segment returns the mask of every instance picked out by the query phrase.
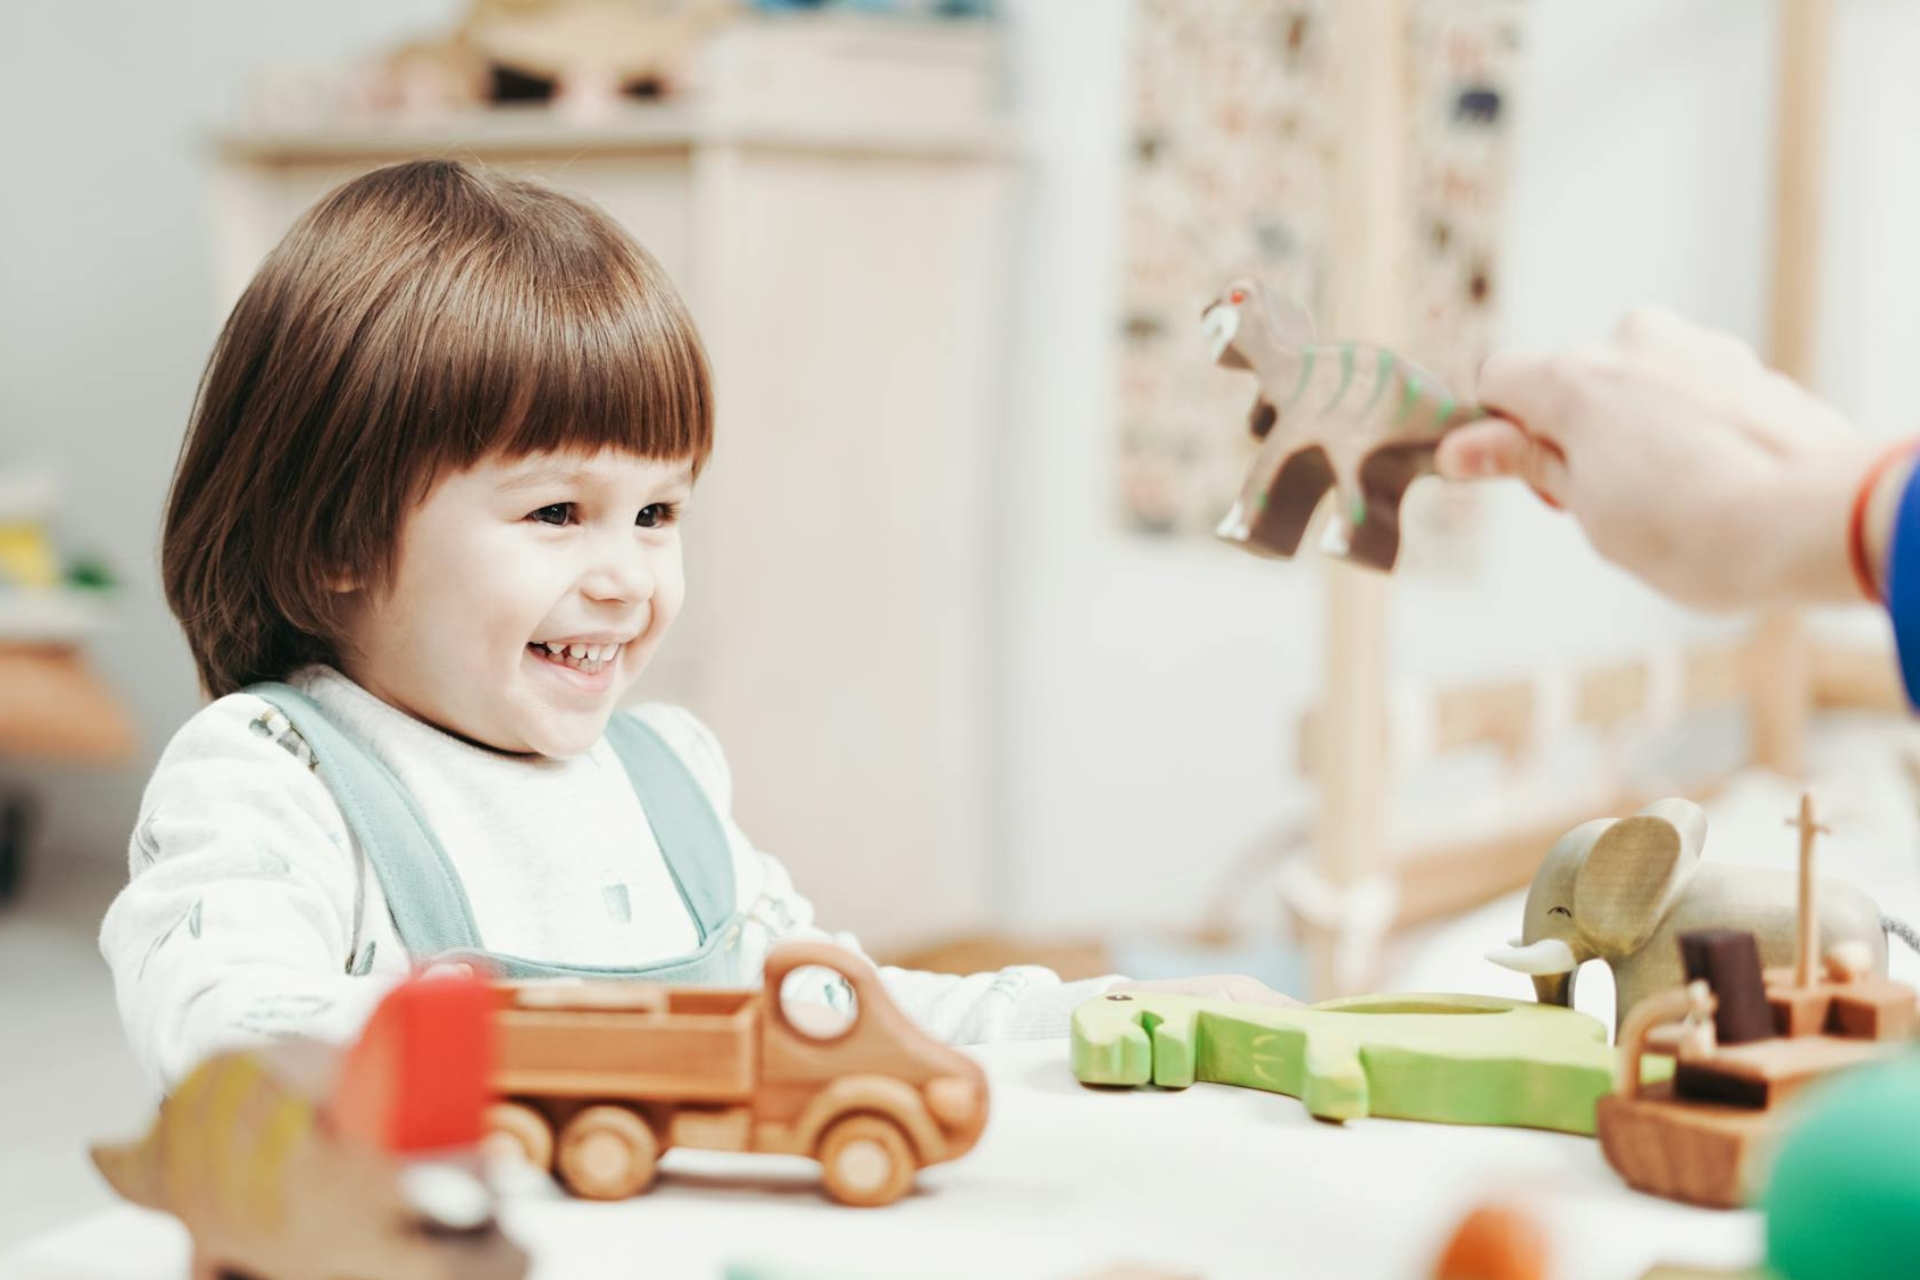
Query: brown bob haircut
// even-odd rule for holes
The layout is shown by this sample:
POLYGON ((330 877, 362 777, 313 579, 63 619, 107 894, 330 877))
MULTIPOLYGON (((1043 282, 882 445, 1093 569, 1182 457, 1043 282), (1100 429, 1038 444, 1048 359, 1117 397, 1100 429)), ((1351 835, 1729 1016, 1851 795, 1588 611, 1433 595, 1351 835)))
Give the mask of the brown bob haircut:
POLYGON ((439 478, 490 457, 613 447, 658 460, 691 459, 697 474, 712 448, 712 397, 706 356, 685 306, 659 265, 602 211, 538 184, 435 159, 385 167, 338 187, 307 212, 266 260, 230 314, 204 374, 170 493, 160 556, 167 600, 186 633, 204 691, 212 698, 335 656, 338 584, 345 577, 377 590, 390 581, 405 516, 439 478))

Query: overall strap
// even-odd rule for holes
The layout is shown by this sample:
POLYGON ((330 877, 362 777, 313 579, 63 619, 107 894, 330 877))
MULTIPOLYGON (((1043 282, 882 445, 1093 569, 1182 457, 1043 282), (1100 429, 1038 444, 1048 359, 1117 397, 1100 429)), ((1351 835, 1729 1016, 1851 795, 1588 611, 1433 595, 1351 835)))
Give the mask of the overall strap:
POLYGON ((282 710, 312 751, 320 772, 378 876, 401 941, 411 955, 427 958, 449 950, 481 950, 483 945, 467 895, 456 871, 408 792, 385 764, 341 731, 311 696, 282 682, 255 684, 246 690, 282 710))
POLYGON ((616 711, 607 725, 606 736, 625 767, 668 868, 696 926, 703 944, 737 913, 737 896, 730 840, 700 781, 657 731, 630 713, 616 711))

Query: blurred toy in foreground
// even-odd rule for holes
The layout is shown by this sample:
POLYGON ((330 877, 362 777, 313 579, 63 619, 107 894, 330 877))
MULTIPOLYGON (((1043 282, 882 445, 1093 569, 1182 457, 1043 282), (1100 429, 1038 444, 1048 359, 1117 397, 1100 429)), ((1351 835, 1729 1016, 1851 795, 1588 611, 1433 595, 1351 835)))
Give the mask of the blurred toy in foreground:
POLYGON ((1532 1127, 1591 1135, 1597 1100, 1612 1089, 1614 1058, 1600 1022, 1583 1014, 1523 1002, 1468 995, 1372 995, 1292 1008, 1137 993, 1112 993, 1081 1004, 1072 1021, 1071 1063, 1074 1076, 1084 1084, 1184 1088, 1198 1081, 1237 1085, 1298 1096, 1313 1117, 1337 1121, 1372 1116, 1466 1124, 1532 1127))
POLYGON ((1433 1280, 1549 1280, 1549 1250, 1546 1231, 1534 1216, 1517 1206, 1490 1202, 1475 1208, 1461 1221, 1433 1271, 1433 1280))
POLYGON ((346 1049, 306 1040, 220 1054, 198 1067, 162 1105, 153 1130, 137 1145, 93 1148, 94 1161, 117 1192, 134 1203, 172 1213, 193 1237, 193 1280, 242 1275, 260 1280, 521 1280, 528 1257, 500 1231, 477 1154, 488 1091, 492 1018, 498 996, 488 984, 469 978, 402 984, 377 1008, 358 1043, 346 1049))
POLYGON ((1797 964, 1763 973, 1760 947, 1752 933, 1721 928, 1684 933, 1677 938, 1688 986, 1640 1001, 1619 1031, 1622 1088, 1598 1103, 1598 1135, 1607 1160, 1633 1188, 1708 1207, 1732 1207, 1754 1201, 1764 1182, 1766 1147, 1780 1132, 1782 1105, 1804 1088, 1839 1072, 1886 1056, 1910 1041, 1920 1023, 1914 989, 1871 973, 1866 948, 1855 941, 1824 951, 1812 863, 1815 823, 1810 799, 1803 798, 1800 817, 1801 853, 1797 964), (1644 1053, 1667 1053, 1678 1060, 1672 1081, 1641 1087, 1638 1068, 1644 1053))
MULTIPOLYGON (((1703 860, 1708 821, 1699 805, 1680 797, 1651 803, 1630 817, 1584 822, 1556 842, 1543 861, 1526 898, 1522 934, 1507 947, 1488 953, 1494 963, 1531 976, 1540 1002, 1571 1006, 1577 970, 1587 961, 1599 959, 1611 967, 1616 985, 1616 1027, 1623 1027, 1636 1005, 1654 994, 1681 986, 1685 980, 1677 939, 1690 930, 1726 928, 1751 931, 1757 937, 1761 965, 1779 966, 1794 962, 1799 901, 1794 873, 1703 860)), ((1862 974, 1883 978, 1887 971, 1886 920, 1871 898, 1851 885, 1829 879, 1818 887, 1818 931, 1827 949, 1845 952, 1862 974)))
POLYGON ((972 1148, 985 1127, 990 1099, 980 1064, 925 1034, 892 1004, 869 962, 836 946, 791 940, 775 946, 764 964, 764 990, 732 990, 635 982, 537 982, 507 985, 508 1005, 499 1012, 496 1090, 504 1099, 489 1112, 489 1128, 518 1155, 583 1198, 618 1199, 640 1193, 653 1183, 660 1156, 670 1147, 799 1155, 820 1161, 828 1194, 845 1204, 879 1207, 907 1193, 920 1167, 957 1158, 972 1148), (816 965, 833 971, 852 998, 850 1011, 783 1003, 782 986, 795 970, 816 965), (832 1023, 816 1025, 807 1014, 824 1014, 832 1023))
POLYGON ((1435 377, 1383 348, 1357 343, 1315 343, 1312 320, 1302 308, 1260 281, 1243 278, 1232 283, 1203 313, 1203 331, 1217 365, 1253 372, 1260 388, 1248 425, 1261 444, 1234 506, 1217 530, 1218 536, 1257 554, 1293 557, 1321 498, 1331 489, 1335 498, 1325 537, 1325 548, 1336 556, 1383 571, 1392 569, 1399 551, 1400 504, 1413 479, 1434 472, 1433 453, 1440 438, 1451 428, 1484 416, 1481 409, 1455 400, 1435 377))

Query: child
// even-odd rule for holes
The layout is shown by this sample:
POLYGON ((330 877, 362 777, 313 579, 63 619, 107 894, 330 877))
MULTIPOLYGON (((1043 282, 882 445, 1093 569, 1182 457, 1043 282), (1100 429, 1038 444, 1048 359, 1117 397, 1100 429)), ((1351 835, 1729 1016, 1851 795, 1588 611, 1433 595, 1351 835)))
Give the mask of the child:
MULTIPOLYGON (((662 705, 615 712, 676 617, 684 591, 678 519, 712 444, 712 403, 703 348, 676 294, 654 261, 598 210, 542 187, 435 161, 392 166, 344 185, 309 212, 269 257, 229 318, 206 373, 170 496, 161 553, 165 587, 212 701, 174 736, 148 785, 130 847, 131 879, 106 916, 101 937, 135 1055, 164 1088, 213 1051, 263 1036, 349 1037, 394 979, 420 964, 486 961, 509 976, 585 975, 749 985, 776 938, 820 932, 780 863, 755 849, 729 819, 731 778, 714 737, 687 712, 662 705)), ((959 976, 884 970, 891 994, 932 1033, 956 1042, 1063 1033, 1071 1007, 1117 980, 1064 984, 1043 968, 959 976)), ((1279 1000, 1250 979, 1199 979, 1162 988, 1279 1000)), ((823 976, 811 998, 833 1004, 838 987, 823 976)))

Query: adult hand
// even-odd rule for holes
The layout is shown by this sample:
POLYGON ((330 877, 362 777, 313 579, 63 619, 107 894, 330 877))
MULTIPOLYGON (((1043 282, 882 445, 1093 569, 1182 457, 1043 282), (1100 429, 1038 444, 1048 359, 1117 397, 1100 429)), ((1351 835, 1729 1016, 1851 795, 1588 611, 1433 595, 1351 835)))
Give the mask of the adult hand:
MULTIPOLYGON (((1442 440, 1435 462, 1443 477, 1519 477, 1577 520, 1599 553, 1678 601, 1724 611, 1776 603, 1859 600, 1849 562, 1848 525, 1854 493, 1887 442, 1863 439, 1841 415, 1784 376, 1766 369, 1746 344, 1650 307, 1633 312, 1604 344, 1545 355, 1497 353, 1483 367, 1478 398, 1500 416, 1461 426, 1442 440)), ((1906 467, 1882 482, 1869 512, 1867 545, 1876 576, 1906 467)))

